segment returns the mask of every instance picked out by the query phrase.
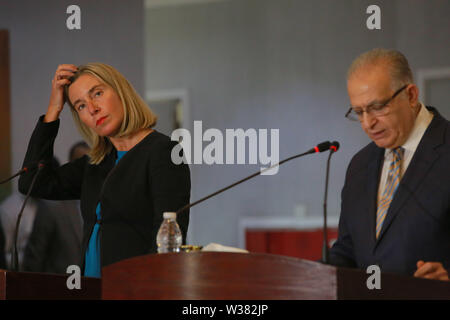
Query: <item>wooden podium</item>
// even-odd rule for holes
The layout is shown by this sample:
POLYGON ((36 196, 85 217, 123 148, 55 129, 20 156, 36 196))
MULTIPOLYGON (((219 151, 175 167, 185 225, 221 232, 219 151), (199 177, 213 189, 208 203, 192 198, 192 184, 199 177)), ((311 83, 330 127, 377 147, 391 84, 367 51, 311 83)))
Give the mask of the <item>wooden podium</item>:
POLYGON ((269 254, 208 252, 154 254, 136 257, 118 262, 103 268, 102 280, 82 277, 80 290, 68 290, 66 283, 69 275, 61 275, 0 270, 0 299, 108 299, 201 300, 290 300, 313 299, 327 300, 346 299, 450 299, 450 282, 420 279, 394 274, 381 274, 381 290, 369 290, 366 285, 368 274, 360 270, 339 268, 301 259, 269 254))
POLYGON ((27 272, 18 272, 8 271, 0 269, 0 300, 60 300, 64 299, 72 300, 79 299, 88 300, 101 298, 101 279, 81 277, 81 290, 74 289, 70 290, 67 288, 66 281, 70 275, 65 275, 27 272))
POLYGON ((324 299, 328 300, 345 299, 450 299, 450 282, 421 279, 393 274, 381 274, 381 290, 368 290, 366 283, 370 275, 360 270, 333 267, 315 262, 271 254, 208 252, 190 252, 146 255, 125 260, 102 268, 102 299, 149 299, 180 300, 277 300, 324 299))

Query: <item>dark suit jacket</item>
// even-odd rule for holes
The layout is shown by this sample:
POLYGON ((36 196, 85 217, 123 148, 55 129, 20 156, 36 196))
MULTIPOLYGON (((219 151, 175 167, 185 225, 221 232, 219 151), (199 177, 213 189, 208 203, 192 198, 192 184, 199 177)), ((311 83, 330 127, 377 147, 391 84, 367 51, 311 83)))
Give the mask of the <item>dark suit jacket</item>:
POLYGON ((427 108, 434 113, 433 119, 426 131, 402 179, 388 210, 379 238, 375 238, 375 229, 378 187, 385 149, 379 148, 372 142, 353 157, 347 171, 345 184, 342 193, 341 213, 338 239, 330 250, 330 261, 333 265, 366 269, 370 265, 376 264, 385 272, 393 272, 411 275, 415 272, 417 260, 442 262, 446 269, 450 269, 450 123, 433 108, 427 108))
POLYGON ((38 208, 34 220, 32 232, 28 240, 25 250, 22 265, 24 271, 66 274, 68 265, 79 265, 81 260, 82 224, 82 219, 79 210, 79 202, 75 200, 67 201, 50 201, 38 200, 38 208))
MULTIPOLYGON (((56 169, 49 165, 45 166, 39 174, 31 196, 52 200, 80 199, 81 208, 84 224, 84 233, 82 245, 82 259, 84 257, 93 228, 96 222, 96 206, 100 201, 102 218, 99 234, 101 249, 101 265, 104 266, 130 257, 157 252, 156 236, 163 219, 163 212, 177 210, 189 202, 190 196, 190 176, 189 167, 185 164, 175 165, 171 160, 171 152, 176 143, 155 130, 124 155, 116 166, 117 151, 113 149, 99 165, 91 165, 87 156, 66 164, 56 169)), ((25 167, 42 160, 50 163, 53 155, 53 146, 59 127, 59 120, 44 124, 42 115, 31 137, 24 162, 25 167)), ((23 174, 19 180, 19 192, 26 193, 31 183, 34 172, 23 174)), ((187 211, 179 215, 177 219, 185 242, 189 219, 189 212, 187 211)), ((84 270, 84 260, 82 264, 84 270)))

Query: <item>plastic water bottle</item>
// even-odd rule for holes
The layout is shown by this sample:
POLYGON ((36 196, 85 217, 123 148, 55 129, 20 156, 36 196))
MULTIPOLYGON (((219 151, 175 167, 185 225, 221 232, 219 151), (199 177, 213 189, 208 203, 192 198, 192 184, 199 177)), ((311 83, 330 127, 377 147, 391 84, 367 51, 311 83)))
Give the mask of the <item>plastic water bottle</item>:
POLYGON ((176 212, 164 212, 163 217, 164 219, 157 234, 157 241, 158 253, 179 252, 182 244, 182 234, 178 224, 176 221, 176 212))

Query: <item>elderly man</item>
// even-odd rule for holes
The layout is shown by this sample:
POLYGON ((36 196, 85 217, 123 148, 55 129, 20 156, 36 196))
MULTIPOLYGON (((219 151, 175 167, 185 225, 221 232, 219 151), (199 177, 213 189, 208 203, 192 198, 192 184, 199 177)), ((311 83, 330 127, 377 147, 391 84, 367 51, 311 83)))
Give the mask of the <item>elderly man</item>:
POLYGON ((385 272, 393 272, 431 279, 449 280, 446 268, 450 269, 450 122, 443 118, 435 108, 424 106, 418 99, 418 88, 413 82, 413 77, 407 60, 399 51, 375 49, 360 55, 352 64, 348 71, 347 84, 351 107, 345 116, 351 120, 359 121, 362 128, 372 141, 353 157, 347 171, 345 184, 342 193, 342 204, 338 239, 330 251, 330 263, 339 266, 365 268, 370 265, 377 265, 385 272))

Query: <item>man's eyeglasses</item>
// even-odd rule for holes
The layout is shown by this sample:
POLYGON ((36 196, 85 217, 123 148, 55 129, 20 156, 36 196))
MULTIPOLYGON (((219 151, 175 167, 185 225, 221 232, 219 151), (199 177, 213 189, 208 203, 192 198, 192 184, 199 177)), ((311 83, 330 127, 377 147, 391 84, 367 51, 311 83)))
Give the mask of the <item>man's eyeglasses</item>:
POLYGON ((395 92, 388 100, 383 103, 377 103, 367 106, 366 111, 362 108, 356 108, 350 107, 348 111, 346 112, 345 117, 350 120, 355 121, 361 121, 364 113, 371 114, 376 117, 379 116, 383 116, 389 113, 389 109, 387 107, 388 104, 408 86, 408 83, 395 92))

